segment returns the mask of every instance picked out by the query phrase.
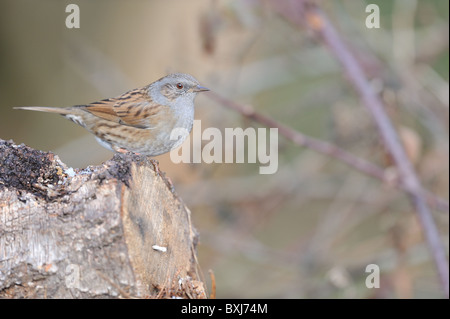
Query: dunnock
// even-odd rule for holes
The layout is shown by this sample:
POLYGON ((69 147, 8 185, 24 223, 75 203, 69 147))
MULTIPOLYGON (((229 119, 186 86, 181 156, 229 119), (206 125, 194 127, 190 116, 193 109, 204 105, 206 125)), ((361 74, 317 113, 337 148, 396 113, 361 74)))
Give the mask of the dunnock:
POLYGON ((98 142, 103 146, 113 151, 121 152, 130 151, 144 155, 155 156, 168 152, 182 144, 191 131, 194 118, 194 100, 197 93, 209 90, 199 85, 198 81, 189 74, 175 73, 164 77, 144 87, 129 91, 117 97, 106 99, 86 105, 80 105, 64 108, 40 107, 15 107, 15 109, 21 109, 57 113, 82 126, 95 135, 98 142), (171 133, 174 128, 183 128, 182 133, 177 140, 170 140, 171 133))

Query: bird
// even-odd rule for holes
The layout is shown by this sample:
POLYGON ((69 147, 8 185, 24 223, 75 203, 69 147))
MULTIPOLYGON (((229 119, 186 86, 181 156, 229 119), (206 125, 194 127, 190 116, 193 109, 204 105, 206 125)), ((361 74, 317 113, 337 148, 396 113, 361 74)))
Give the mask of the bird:
POLYGON ((192 75, 180 73, 174 73, 166 76, 146 86, 131 90, 113 98, 109 98, 88 104, 65 107, 20 106, 13 109, 39 111, 59 114, 86 129, 94 135, 100 145, 114 152, 131 152, 152 157, 166 153, 180 146, 190 133, 192 129, 194 118, 194 100, 198 93, 210 90, 201 85, 192 75), (174 129, 178 129, 176 134, 172 134, 174 129))

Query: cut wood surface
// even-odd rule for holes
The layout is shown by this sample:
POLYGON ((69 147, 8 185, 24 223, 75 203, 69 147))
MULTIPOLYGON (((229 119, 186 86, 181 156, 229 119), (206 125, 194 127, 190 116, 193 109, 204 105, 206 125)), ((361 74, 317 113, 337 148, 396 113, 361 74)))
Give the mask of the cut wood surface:
POLYGON ((23 145, 16 145, 11 141, 0 140, 0 298, 168 298, 172 297, 195 298, 206 298, 205 286, 199 274, 196 253, 197 234, 192 225, 189 210, 175 193, 171 184, 158 169, 157 162, 146 157, 133 154, 117 154, 110 160, 99 166, 76 169, 68 168, 55 154, 38 151, 23 145))

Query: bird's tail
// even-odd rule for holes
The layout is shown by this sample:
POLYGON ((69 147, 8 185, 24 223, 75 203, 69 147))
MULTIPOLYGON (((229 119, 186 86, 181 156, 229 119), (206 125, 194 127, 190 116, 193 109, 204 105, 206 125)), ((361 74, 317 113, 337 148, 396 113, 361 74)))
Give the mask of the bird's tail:
POLYGON ((34 106, 26 106, 24 107, 14 107, 14 109, 30 110, 35 111, 47 112, 51 113, 55 113, 63 115, 66 115, 74 112, 69 109, 69 108, 48 107, 34 106))

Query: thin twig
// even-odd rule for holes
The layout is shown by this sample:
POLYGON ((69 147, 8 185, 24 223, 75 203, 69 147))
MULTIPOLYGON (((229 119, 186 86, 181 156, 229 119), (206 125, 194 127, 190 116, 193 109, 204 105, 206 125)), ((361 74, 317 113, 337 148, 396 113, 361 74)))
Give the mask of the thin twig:
POLYGON ((404 189, 409 196, 415 208, 437 269, 441 283, 447 297, 449 296, 449 268, 444 248, 435 223, 427 204, 422 186, 413 167, 385 110, 382 103, 372 89, 360 66, 325 15, 317 6, 306 0, 296 1, 271 1, 277 10, 287 19, 297 26, 307 26, 322 41, 341 64, 346 72, 349 81, 361 98, 363 103, 372 115, 386 146, 393 158, 400 175, 400 179, 404 189))
MULTIPOLYGON (((243 105, 222 96, 211 91, 206 94, 214 100, 223 106, 230 108, 247 117, 268 127, 278 128, 278 133, 299 146, 306 147, 324 155, 337 159, 351 167, 367 175, 378 179, 384 183, 405 190, 404 186, 398 178, 388 173, 382 168, 362 158, 356 156, 335 145, 306 135, 280 123, 274 119, 257 112, 250 105, 243 105)), ((424 192, 429 204, 436 209, 448 212, 449 207, 449 203, 445 200, 429 192, 424 192)))
POLYGON ((212 299, 216 299, 216 283, 215 276, 213 270, 210 269, 209 272, 211 280, 211 293, 209 298, 212 299))

